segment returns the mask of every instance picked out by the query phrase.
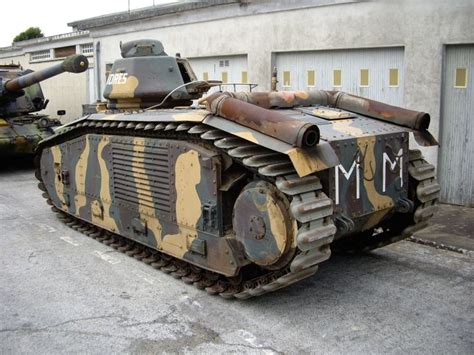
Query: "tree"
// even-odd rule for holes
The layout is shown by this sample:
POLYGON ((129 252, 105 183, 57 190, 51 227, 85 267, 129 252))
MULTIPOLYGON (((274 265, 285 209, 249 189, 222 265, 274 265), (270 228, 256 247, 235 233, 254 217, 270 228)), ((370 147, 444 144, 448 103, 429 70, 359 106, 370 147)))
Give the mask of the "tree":
POLYGON ((13 40, 14 43, 35 38, 39 38, 44 37, 44 35, 39 27, 29 27, 28 29, 22 32, 16 36, 13 40))

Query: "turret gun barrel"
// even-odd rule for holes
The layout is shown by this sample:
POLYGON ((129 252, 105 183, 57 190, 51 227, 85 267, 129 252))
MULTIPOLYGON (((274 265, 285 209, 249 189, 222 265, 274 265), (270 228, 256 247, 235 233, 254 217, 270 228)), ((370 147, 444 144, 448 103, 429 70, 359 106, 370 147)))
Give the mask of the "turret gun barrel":
POLYGON ((72 55, 64 60, 64 61, 47 68, 40 70, 9 80, 4 85, 5 92, 17 92, 25 88, 34 84, 65 72, 78 73, 84 72, 88 67, 88 59, 83 55, 72 55))

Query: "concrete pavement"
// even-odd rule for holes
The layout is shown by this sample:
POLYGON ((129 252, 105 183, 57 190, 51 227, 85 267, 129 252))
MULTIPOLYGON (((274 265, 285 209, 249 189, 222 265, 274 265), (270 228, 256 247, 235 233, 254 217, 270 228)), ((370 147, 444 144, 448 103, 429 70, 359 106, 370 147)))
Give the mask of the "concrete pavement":
POLYGON ((334 256, 322 266, 316 275, 287 289, 248 301, 230 301, 211 296, 68 228, 59 222, 41 197, 31 169, 0 170, 0 352, 5 353, 155 353, 242 353, 246 354, 297 353, 472 353, 474 349, 474 260, 471 256, 404 241, 368 254, 356 256, 334 256))

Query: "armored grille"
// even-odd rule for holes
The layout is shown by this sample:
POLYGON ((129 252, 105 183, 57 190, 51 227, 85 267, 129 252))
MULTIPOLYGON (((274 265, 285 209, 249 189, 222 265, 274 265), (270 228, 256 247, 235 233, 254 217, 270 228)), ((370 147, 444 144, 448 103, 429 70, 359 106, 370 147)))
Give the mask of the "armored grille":
POLYGON ((168 147, 153 147, 145 146, 145 152, 134 150, 135 146, 131 143, 112 143, 113 190, 115 199, 136 205, 149 207, 166 212, 170 212, 170 179, 168 155, 168 147))

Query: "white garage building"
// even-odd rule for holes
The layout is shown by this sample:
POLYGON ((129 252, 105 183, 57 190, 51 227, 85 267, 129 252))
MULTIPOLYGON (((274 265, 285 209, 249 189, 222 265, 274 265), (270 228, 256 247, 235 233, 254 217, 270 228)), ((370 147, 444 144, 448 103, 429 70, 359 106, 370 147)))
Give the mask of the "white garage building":
MULTIPOLYGON (((272 69, 276 67, 278 74, 278 90, 313 90, 318 89, 341 90, 409 108, 430 113, 432 118, 430 130, 440 143, 440 147, 423 148, 426 158, 437 165, 443 201, 468 206, 474 206, 474 134, 472 114, 474 107, 473 77, 474 69, 474 2, 470 0, 441 1, 409 0, 390 1, 382 0, 357 1, 353 0, 215 0, 211 1, 185 1, 85 19, 69 24, 78 33, 88 32, 88 38, 80 41, 93 43, 94 69, 87 76, 84 101, 100 100, 106 77, 114 60, 120 57, 119 43, 144 37, 161 40, 168 54, 179 53, 190 60, 199 79, 217 79, 229 85, 223 89, 234 90, 232 83, 258 84, 257 90, 270 90, 272 69)), ((241 85, 236 90, 249 90, 249 85, 241 85)))

